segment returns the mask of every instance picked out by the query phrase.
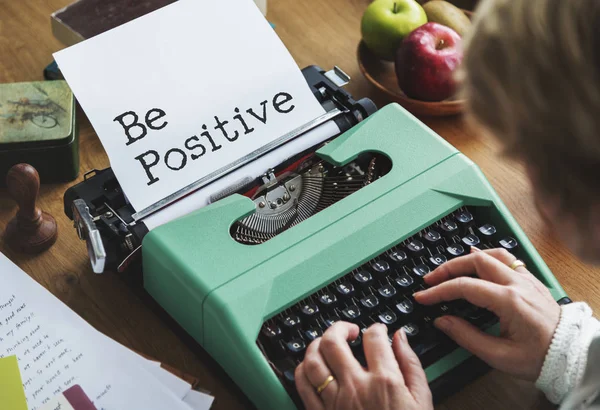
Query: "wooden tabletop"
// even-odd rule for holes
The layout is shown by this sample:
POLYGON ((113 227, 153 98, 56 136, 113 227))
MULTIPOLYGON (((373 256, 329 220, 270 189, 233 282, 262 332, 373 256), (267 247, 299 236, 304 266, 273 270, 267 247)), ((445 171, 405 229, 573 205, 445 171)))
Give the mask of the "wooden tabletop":
MULTIPOLYGON (((84 243, 79 240, 71 222, 63 213, 63 194, 68 187, 82 180, 81 176, 72 183, 41 186, 39 206, 54 215, 58 223, 59 235, 57 243, 47 252, 33 257, 15 254, 0 243, 0 250, 34 278, 100 331, 129 347, 199 377, 202 385, 216 397, 214 409, 237 409, 252 408, 249 402, 220 368, 201 348, 187 345, 115 274, 96 275, 92 273, 84 243)), ((468 129, 460 117, 422 120, 478 164, 573 300, 585 300, 596 310, 600 309, 599 271, 577 261, 544 226, 533 206, 527 181, 520 166, 497 156, 497 144, 468 129)), ((388 102, 360 74, 355 56, 356 47, 360 39, 359 21, 369 0, 270 0, 268 17, 276 26, 276 31, 301 67, 315 63, 327 70, 337 64, 353 78, 347 88, 356 97, 371 97, 380 107, 388 102)), ((0 83, 43 80, 42 70, 52 59, 51 53, 64 47, 51 35, 50 14, 73 0, 0 0, 0 83)), ((442 403, 438 409, 541 409, 552 408, 530 383, 515 380, 498 372, 491 372, 442 403)), ((107 167, 109 163, 100 142, 83 114, 79 113, 81 121, 80 136, 81 174, 90 169, 107 167)), ((4 191, 0 190, 0 232, 15 213, 15 206, 4 191)))

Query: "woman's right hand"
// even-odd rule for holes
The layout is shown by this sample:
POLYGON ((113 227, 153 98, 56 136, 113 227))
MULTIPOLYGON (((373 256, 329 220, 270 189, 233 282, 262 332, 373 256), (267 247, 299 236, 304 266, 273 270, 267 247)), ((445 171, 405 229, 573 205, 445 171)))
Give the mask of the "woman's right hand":
POLYGON ((477 251, 466 256, 454 259, 442 265, 424 278, 426 282, 431 288, 415 294, 416 301, 425 305, 429 305, 459 299, 464 299, 477 306, 490 310, 498 316, 500 321, 500 336, 496 337, 481 331, 461 318, 450 316, 441 317, 436 320, 435 325, 460 345, 495 368, 518 377, 532 381, 538 378, 560 317, 560 308, 546 287, 522 266, 514 270, 509 267, 516 259, 511 253, 500 249, 483 251, 477 251), (477 278, 469 277, 475 273, 477 278))

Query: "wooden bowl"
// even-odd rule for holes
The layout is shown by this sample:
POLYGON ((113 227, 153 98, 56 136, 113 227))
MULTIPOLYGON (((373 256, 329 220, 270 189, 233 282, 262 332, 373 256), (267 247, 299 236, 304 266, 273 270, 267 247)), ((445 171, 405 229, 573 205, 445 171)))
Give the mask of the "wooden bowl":
MULTIPOLYGON (((418 100, 407 97, 398 85, 397 79, 393 62, 382 60, 371 52, 362 40, 358 47, 357 53, 357 57, 360 70, 367 80, 393 100, 401 105, 416 116, 448 116, 460 114, 464 108, 464 100, 454 99, 450 99, 437 102, 431 102, 418 100)), ((472 17, 472 12, 464 11, 467 16, 472 17)))

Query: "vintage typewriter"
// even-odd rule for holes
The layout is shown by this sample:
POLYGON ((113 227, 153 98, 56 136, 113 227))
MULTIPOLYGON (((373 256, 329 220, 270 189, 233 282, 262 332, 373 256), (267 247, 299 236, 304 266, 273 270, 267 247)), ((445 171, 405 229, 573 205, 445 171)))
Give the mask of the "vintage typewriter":
MULTIPOLYGON (((94 267, 123 270, 133 255, 143 255, 143 287, 173 318, 214 357, 259 409, 302 409, 294 384, 294 369, 302 359, 308 344, 336 321, 351 321, 364 329, 376 322, 386 323, 391 334, 402 326, 425 368, 435 398, 440 399, 486 371, 487 367, 433 328, 432 320, 443 314, 460 315, 490 333, 498 332, 497 317, 462 300, 426 308, 415 303, 410 295, 425 286, 422 277, 445 261, 469 253, 472 246, 483 248, 502 247, 517 255, 548 288, 559 304, 570 300, 476 165, 398 105, 391 104, 376 111, 369 100, 356 101, 340 89, 341 71, 331 78, 314 66, 303 71, 313 91, 329 112, 335 108, 344 113, 337 117, 342 133, 311 149, 297 154, 263 175, 212 197, 211 204, 149 231, 134 215, 110 169, 97 172, 65 194, 65 209, 86 241, 94 267)), ((364 364, 360 337, 350 343, 357 359, 364 364)))

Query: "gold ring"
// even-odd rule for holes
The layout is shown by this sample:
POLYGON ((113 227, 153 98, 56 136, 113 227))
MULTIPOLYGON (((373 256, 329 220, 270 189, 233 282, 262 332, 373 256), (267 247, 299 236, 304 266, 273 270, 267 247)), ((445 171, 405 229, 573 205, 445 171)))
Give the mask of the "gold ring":
POLYGON ((332 375, 331 375, 327 377, 327 379, 318 387, 317 388, 317 393, 320 395, 325 388, 333 381, 335 380, 334 376, 332 375))
POLYGON ((510 267, 512 270, 516 270, 517 268, 522 267, 526 269, 526 264, 522 261, 518 259, 516 259, 510 266, 510 267))

